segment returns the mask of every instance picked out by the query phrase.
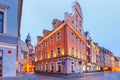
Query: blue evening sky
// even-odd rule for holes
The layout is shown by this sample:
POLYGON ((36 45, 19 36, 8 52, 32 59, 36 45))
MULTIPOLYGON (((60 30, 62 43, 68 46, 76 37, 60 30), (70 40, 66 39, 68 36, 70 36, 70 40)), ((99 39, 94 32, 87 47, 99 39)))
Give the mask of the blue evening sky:
MULTIPOLYGON (((90 34, 92 38, 94 41, 99 43, 99 45, 104 47, 108 49, 114 53, 115 55, 120 57, 120 19, 120 0, 78 0, 78 1, 81 6, 83 15, 83 19, 84 31, 90 31, 90 34)), ((72 11, 72 5, 75 0, 24 0, 23 7, 22 21, 21 28, 21 36, 22 40, 25 40, 28 33, 30 33, 32 40, 32 44, 35 45, 37 41, 37 36, 39 35, 43 35, 43 29, 47 29, 52 30, 52 26, 51 24, 53 19, 58 19, 63 20, 64 18, 64 13, 67 12, 71 13, 72 11)))

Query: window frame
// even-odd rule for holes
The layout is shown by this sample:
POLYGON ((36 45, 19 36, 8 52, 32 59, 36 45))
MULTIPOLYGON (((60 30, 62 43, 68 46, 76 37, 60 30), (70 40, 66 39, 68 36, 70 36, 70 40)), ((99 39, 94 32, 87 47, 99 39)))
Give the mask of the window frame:
POLYGON ((56 54, 59 55, 61 55, 61 47, 60 46, 56 48, 56 54), (58 54, 58 48, 60 48, 60 53, 58 54))
POLYGON ((2 19, 0 19, 0 22, 2 22, 2 26, 1 29, 3 30, 0 30, 0 33, 4 33, 4 12, 0 11, 0 14, 2 14, 2 19))
POLYGON ((50 57, 53 57, 55 55, 53 53, 55 52, 52 50, 50 50, 50 57), (51 51, 53 51, 52 56, 51 55, 51 51))
MULTIPOLYGON (((3 29, 2 33, 6 33, 6 29, 7 21, 7 11, 9 8, 9 6, 7 5, 3 5, 5 4, 0 3, 1 4, 0 7, 0 12, 4 13, 3 14, 3 29)), ((1 32, 0 31, 0 33, 1 33, 1 32)))
POLYGON ((74 47, 72 47, 71 55, 74 56, 74 47))
POLYGON ((50 44, 52 44, 54 40, 54 37, 50 37, 50 44))
POLYGON ((57 41, 60 40, 61 36, 61 32, 59 30, 56 34, 56 39, 57 41), (58 36, 58 32, 59 34, 59 39, 58 36))

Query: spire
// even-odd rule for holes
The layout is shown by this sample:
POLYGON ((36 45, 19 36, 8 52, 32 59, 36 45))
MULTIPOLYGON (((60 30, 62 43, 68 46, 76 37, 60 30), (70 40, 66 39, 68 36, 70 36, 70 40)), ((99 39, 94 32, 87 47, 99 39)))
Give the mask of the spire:
POLYGON ((31 41, 31 38, 30 33, 28 33, 27 40, 31 41))
POLYGON ((27 45, 28 46, 32 46, 31 41, 31 37, 29 32, 25 41, 27 45))

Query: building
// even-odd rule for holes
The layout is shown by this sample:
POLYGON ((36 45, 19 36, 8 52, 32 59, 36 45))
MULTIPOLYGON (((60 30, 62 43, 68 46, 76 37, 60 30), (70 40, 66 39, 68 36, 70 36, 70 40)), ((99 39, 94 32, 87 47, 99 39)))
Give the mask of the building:
POLYGON ((81 8, 78 2, 76 1, 73 6, 73 12, 71 14, 67 13, 65 13, 65 17, 63 21, 62 21, 55 19, 54 19, 52 23, 53 27, 52 31, 46 30, 43 31, 43 36, 38 36, 37 39, 37 44, 35 46, 35 71, 38 72, 58 73, 64 74, 77 73, 87 72, 86 71, 87 60, 86 55, 86 47, 87 43, 84 34, 84 32, 82 24, 83 22, 83 18, 81 8))
POLYGON ((19 40, 18 47, 18 53, 17 60, 17 64, 16 69, 17 67, 17 72, 20 73, 27 72, 28 68, 28 63, 29 65, 28 61, 29 57, 28 56, 29 54, 29 50, 26 44, 26 43, 21 40, 19 40))
POLYGON ((101 67, 102 71, 113 71, 114 70, 115 62, 114 64, 115 59, 113 53, 107 49, 106 49, 102 47, 100 47, 100 57, 101 67))
POLYGON ((91 63, 91 70, 92 72, 99 71, 100 71, 100 59, 99 55, 100 57, 99 52, 99 48, 98 43, 94 43, 91 39, 90 45, 91 43, 91 48, 90 53, 91 53, 90 57, 91 63))
POLYGON ((17 48, 18 40, 20 36, 20 25, 21 21, 22 5, 22 0, 0 0, 0 76, 5 77, 16 76, 16 60, 17 50, 18 52, 17 48))
POLYGON ((85 35, 87 43, 87 72, 91 72, 100 71, 100 52, 98 43, 93 42, 93 41, 90 36, 90 34, 87 30, 87 32, 85 32, 85 35))
POLYGON ((87 43, 87 49, 86 47, 87 55, 87 72, 93 72, 91 70, 92 66, 91 59, 91 40, 90 33, 88 31, 84 33, 86 34, 85 35, 87 43))
POLYGON ((120 67, 119 62, 120 64, 120 58, 119 57, 115 57, 114 66, 115 64, 114 68, 114 72, 120 72, 120 67))
POLYGON ((111 53, 111 62, 112 70, 110 71, 114 72, 115 66, 115 57, 113 53, 111 53))
POLYGON ((28 56, 27 59, 28 59, 27 62, 28 62, 26 67, 27 69, 26 73, 27 72, 33 72, 34 70, 34 63, 35 53, 34 48, 31 42, 31 37, 29 33, 25 41, 25 42, 29 50, 28 56), (28 65, 29 65, 29 66, 28 67, 28 65))

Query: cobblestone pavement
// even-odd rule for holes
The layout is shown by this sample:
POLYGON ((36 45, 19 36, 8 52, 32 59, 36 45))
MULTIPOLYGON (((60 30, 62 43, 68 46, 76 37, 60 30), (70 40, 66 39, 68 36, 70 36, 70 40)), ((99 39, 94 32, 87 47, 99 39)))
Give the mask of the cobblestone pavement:
POLYGON ((38 74, 30 73, 20 74, 18 77, 14 78, 8 78, 0 79, 1 80, 120 80, 120 73, 114 73, 108 72, 110 73, 106 72, 108 73, 98 72, 100 73, 85 73, 81 75, 82 74, 70 75, 66 77, 67 76, 58 75, 54 76, 56 75, 53 75, 49 74, 51 75, 47 74, 47 75, 42 74, 38 74))

